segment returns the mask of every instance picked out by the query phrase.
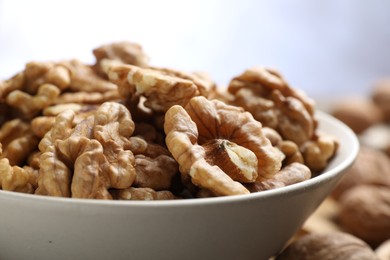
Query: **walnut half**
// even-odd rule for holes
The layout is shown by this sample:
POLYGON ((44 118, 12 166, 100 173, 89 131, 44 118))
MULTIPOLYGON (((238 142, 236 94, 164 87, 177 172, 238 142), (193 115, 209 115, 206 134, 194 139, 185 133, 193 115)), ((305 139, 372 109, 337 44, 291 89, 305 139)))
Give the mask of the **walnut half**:
POLYGON ((249 193, 239 182, 250 182, 271 177, 280 169, 283 156, 281 152, 272 146, 270 141, 263 135, 261 124, 252 117, 250 113, 244 111, 240 108, 227 105, 221 101, 209 100, 201 96, 192 98, 184 108, 177 105, 170 108, 165 115, 165 123, 164 128, 167 135, 166 142, 169 150, 180 165, 180 172, 185 175, 190 175, 193 183, 202 188, 209 189, 217 195, 227 195, 249 193))

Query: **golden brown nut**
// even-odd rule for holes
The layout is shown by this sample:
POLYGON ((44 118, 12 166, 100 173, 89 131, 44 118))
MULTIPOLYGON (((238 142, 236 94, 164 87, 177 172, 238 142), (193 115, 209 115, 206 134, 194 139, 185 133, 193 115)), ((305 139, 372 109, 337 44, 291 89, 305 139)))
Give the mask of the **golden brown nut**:
POLYGON ((119 100, 119 96, 118 92, 115 88, 114 90, 110 90, 102 93, 100 92, 87 92, 83 91, 73 92, 67 92, 62 94, 55 99, 54 104, 66 104, 70 103, 89 104, 100 104, 104 102, 112 101, 116 101, 119 100))
POLYGON ((334 137, 327 134, 321 132, 317 132, 315 136, 312 140, 306 142, 300 147, 305 163, 310 169, 314 173, 318 173, 323 170, 327 166, 330 159, 336 154, 338 146, 338 142, 334 137))
POLYGON ((150 108, 154 111, 161 112, 165 112, 173 105, 180 105, 185 106, 192 97, 200 95, 200 88, 191 80, 185 79, 175 76, 168 75, 158 70, 148 69, 130 65, 122 65, 120 66, 113 66, 110 68, 109 75, 110 80, 118 85, 118 89, 121 96, 125 98, 130 98, 135 95, 141 95, 146 97, 145 106, 150 108))
POLYGON ((70 191, 71 171, 67 165, 63 161, 59 159, 59 152, 55 145, 58 140, 62 140, 68 137, 72 130, 74 116, 74 112, 70 110, 67 110, 56 117, 56 121, 50 131, 46 133, 44 137, 39 144, 39 149, 41 153, 40 158, 40 165, 38 181, 38 186, 35 192, 37 194, 55 196, 70 197, 71 193, 70 191))
POLYGON ((316 122, 312 114, 308 112, 301 101, 294 97, 289 97, 291 96, 284 97, 280 91, 276 90, 272 92, 271 97, 275 105, 278 122, 277 129, 285 139, 293 141, 299 145, 312 138, 316 127, 316 122))
POLYGON ((294 259, 307 260, 343 260, 347 259, 352 260, 379 260, 371 248, 363 241, 349 234, 341 232, 333 232, 331 233, 315 233, 306 235, 295 241, 284 250, 280 255, 276 257, 276 260, 290 260, 294 259))
POLYGON ((14 91, 15 90, 20 90, 22 89, 25 82, 25 77, 23 72, 20 72, 18 73, 9 79, 4 81, 0 81, 0 101, 3 102, 8 95, 10 93, 14 91))
POLYGON ((359 185, 344 192, 339 201, 341 206, 340 219, 340 223, 344 229, 362 239, 374 247, 378 245, 390 237, 390 188, 371 185, 359 185))
POLYGON ((38 114, 41 110, 47 107, 53 103, 55 99, 60 95, 60 91, 55 85, 49 84, 43 84, 38 88, 38 92, 35 96, 29 95, 29 94, 19 90, 16 90, 10 93, 9 94, 6 99, 7 104, 20 110, 27 118, 31 118, 38 114))
POLYGON ((23 91, 31 95, 35 94, 40 86, 45 83, 49 83, 45 78, 45 76, 51 68, 53 68, 55 64, 52 62, 38 62, 34 61, 26 64, 23 72, 25 79, 23 87, 23 91))
POLYGON ((216 88, 216 84, 210 77, 210 76, 205 73, 189 73, 166 68, 149 67, 149 68, 157 71, 165 75, 179 78, 192 81, 197 87, 199 92, 202 96, 208 97, 210 90, 216 88))
POLYGON ((331 114, 349 126, 355 133, 359 134, 370 127, 382 121, 383 115, 379 108, 370 100, 366 98, 348 97, 350 98, 344 98, 333 104, 331 111, 331 114))
POLYGON ((134 186, 139 187, 151 188, 155 190, 164 190, 170 188, 173 180, 173 176, 178 172, 178 165, 166 148, 160 145, 149 142, 138 136, 133 136, 129 138, 130 144, 129 148, 135 156, 135 167, 137 176, 134 183, 134 186))
POLYGON ((108 189, 112 188, 121 189, 128 188, 133 183, 136 176, 134 166, 134 155, 129 149, 129 138, 134 130, 134 125, 129 112, 124 106, 118 103, 106 102, 101 105, 95 113, 79 123, 73 128, 74 111, 68 110, 57 116, 55 124, 42 140, 39 147, 42 152, 40 174, 36 193, 49 195, 82 198, 89 198, 112 199, 108 189))
POLYGON ((37 179, 38 171, 30 167, 26 166, 22 168, 15 166, 11 166, 8 159, 4 158, 0 160, 0 189, 9 191, 13 191, 27 193, 34 193, 35 189, 37 185, 37 179))
POLYGON ((15 119, 6 122, 1 128, 0 131, 0 142, 2 145, 2 153, 0 158, 8 158, 10 165, 21 165, 27 158, 32 151, 36 150, 39 140, 35 137, 30 128, 28 124, 19 119, 15 119))
POLYGON ((108 191, 109 188, 124 189, 130 187, 134 181, 136 176, 134 165, 134 157, 132 152, 126 149, 129 147, 128 139, 132 134, 134 130, 134 123, 128 110, 122 105, 118 103, 106 102, 101 105, 94 115, 94 125, 92 130, 93 136, 96 140, 91 140, 87 144, 84 151, 81 152, 79 157, 74 161, 75 168, 72 183, 72 197, 85 198, 97 198, 110 199, 111 197, 108 191))
POLYGON ((103 78, 96 74, 90 66, 86 65, 81 62, 77 60, 71 60, 69 61, 65 61, 58 63, 66 68, 70 71, 70 80, 71 80, 69 88, 75 92, 79 91, 90 92, 98 92, 103 93, 111 90, 115 90, 116 86, 107 80, 103 78))
POLYGON ((316 121, 313 116, 314 112, 314 102, 308 98, 302 93, 290 87, 287 83, 277 71, 260 67, 254 67, 247 70, 242 74, 232 79, 227 90, 235 96, 234 104, 242 107, 253 115, 255 119, 259 121, 265 126, 276 129, 284 138, 295 142, 299 145, 312 138, 316 125, 316 121))
POLYGON ((30 133, 29 133, 24 136, 16 139, 9 143, 7 147, 3 152, 1 158, 7 158, 9 161, 11 165, 22 165, 22 164, 33 151, 36 150, 39 142, 38 138, 36 138, 34 134, 30 133))
POLYGON ((37 137, 42 138, 43 138, 46 133, 52 128, 55 122, 55 117, 53 116, 41 116, 39 117, 35 117, 31 122, 31 129, 32 131, 37 137))
POLYGON ((390 80, 388 77, 377 82, 374 86, 372 90, 372 99, 376 105, 380 108, 386 121, 390 121, 390 80))
POLYGON ((311 177, 311 173, 309 168, 303 164, 298 162, 294 162, 284 167, 277 173, 271 178, 266 180, 247 185, 247 187, 251 192, 255 192, 273 189, 283 187, 310 179, 311 177))
POLYGON ((304 160, 302 155, 297 144, 291 141, 287 140, 282 140, 278 145, 278 147, 282 152, 285 156, 285 158, 283 161, 283 165, 288 165, 295 162, 299 163, 304 164, 304 160))
POLYGON ((172 200, 177 198, 171 193, 172 192, 166 190, 162 191, 156 191, 150 188, 137 188, 131 187, 126 189, 118 190, 113 191, 114 195, 114 198, 120 200, 172 200))
POLYGON ((178 167, 176 161, 172 157, 165 155, 160 155, 154 158, 151 158, 144 155, 135 155, 135 167, 137 176, 133 185, 137 187, 151 188, 158 191, 161 190, 168 190, 171 186, 172 179, 174 175, 178 172, 178 167))
POLYGON ((180 106, 174 106, 166 112, 164 129, 167 135, 166 142, 169 150, 180 165, 180 171, 191 176, 193 183, 211 191, 218 195, 225 195, 241 193, 248 193, 244 187, 230 178, 234 178, 253 183, 256 179, 269 178, 280 169, 283 156, 277 149, 273 148, 269 140, 263 135, 260 124, 248 113, 239 108, 227 105, 217 100, 209 101, 203 97, 194 97, 187 105, 185 109, 180 106), (225 167, 230 164, 230 168, 225 167))
POLYGON ((20 119, 14 119, 9 121, 8 121, 4 124, 1 126, 0 133, 0 142, 2 145, 2 149, 5 150, 9 143, 18 138, 22 137, 28 133, 30 131, 28 123, 25 122, 20 119))
POLYGON ((135 43, 129 42, 117 42, 109 44, 103 45, 98 47, 93 50, 93 54, 96 59, 96 63, 94 66, 95 70, 99 72, 102 75, 107 75, 108 70, 108 66, 107 61, 114 61, 118 64, 129 64, 138 66, 142 67, 148 65, 148 57, 144 52, 141 45, 135 43))
POLYGON ((363 146, 362 146, 354 163, 351 168, 347 171, 345 175, 333 192, 332 196, 339 199, 341 195, 349 189, 359 185, 366 184, 381 186, 386 186, 390 188, 390 159, 382 152, 378 150, 363 146))
POLYGON ((38 150, 31 152, 27 159, 27 166, 31 167, 33 169, 39 170, 40 166, 40 160, 41 152, 38 150))

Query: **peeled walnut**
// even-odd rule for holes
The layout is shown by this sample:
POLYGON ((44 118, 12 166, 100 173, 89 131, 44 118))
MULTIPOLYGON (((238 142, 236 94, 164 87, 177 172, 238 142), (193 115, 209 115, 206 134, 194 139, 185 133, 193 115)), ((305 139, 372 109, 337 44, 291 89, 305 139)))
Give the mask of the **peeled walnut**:
POLYGON ((110 80, 118 85, 118 90, 122 97, 129 98, 139 95, 146 97, 145 106, 150 108, 154 111, 161 112, 165 112, 173 105, 180 105, 185 106, 192 97, 200 95, 201 91, 200 87, 192 80, 182 78, 175 75, 170 75, 155 69, 148 69, 130 65, 122 65, 118 66, 112 66, 109 71, 109 76, 110 80))
POLYGON ((36 189, 35 194, 55 196, 70 197, 71 193, 70 191, 71 171, 67 165, 59 157, 59 152, 56 146, 57 140, 62 140, 68 137, 72 131, 74 112, 70 110, 67 110, 56 117, 54 126, 45 135, 39 143, 40 157, 40 165, 37 191, 36 189))
POLYGON ((39 141, 34 135, 31 131, 30 126, 25 122, 19 119, 15 119, 4 123, 0 130, 0 142, 2 145, 2 153, 0 158, 8 158, 10 165, 21 165, 24 161, 28 157, 30 153, 36 149, 39 141))
POLYGON ((251 182, 272 176, 280 169, 283 156, 277 149, 273 148, 269 140, 263 135, 260 124, 248 113, 239 108, 227 105, 217 100, 210 101, 203 97, 195 97, 190 100, 186 107, 174 106, 166 112, 164 129, 167 135, 166 142, 169 150, 180 165, 180 170, 182 174, 191 176, 192 182, 202 188, 208 189, 218 195, 240 194, 249 192, 241 184, 232 180, 251 182))
POLYGON ((390 237, 390 188, 370 185, 359 185, 344 192, 339 201, 341 206, 340 219, 340 223, 345 230, 359 237, 374 247, 378 245, 390 237))
POLYGON ((59 63, 62 67, 63 66, 68 69, 70 73, 70 83, 69 87, 71 91, 78 92, 76 91, 93 92, 99 92, 101 93, 116 89, 116 86, 109 81, 103 78, 99 75, 95 73, 91 67, 75 59, 67 61, 63 61, 59 63))
POLYGON ((383 115, 379 108, 370 100, 367 98, 350 97, 339 100, 332 105, 331 114, 349 126, 355 133, 359 134, 370 127, 382 121, 383 115))
POLYGON ((55 124, 42 140, 39 146, 41 153, 42 151, 40 173, 38 182, 39 186, 36 193, 46 195, 83 198, 89 198, 112 199, 108 189, 112 188, 121 189, 130 187, 135 180, 134 156, 130 149, 129 138, 134 130, 134 123, 128 110, 120 103, 105 102, 94 113, 73 127, 74 112, 69 109, 57 116, 55 124))
POLYGON ((304 159, 305 164, 315 173, 322 171, 327 166, 329 161, 337 152, 338 144, 337 140, 332 136, 321 132, 317 132, 315 136, 310 140, 304 143, 300 148, 302 154, 304 159))
POLYGON ((306 235, 298 239, 288 246, 281 254, 276 257, 276 260, 293 260, 297 259, 304 260, 343 260, 347 259, 352 260, 379 260, 373 250, 363 241, 349 234, 340 232, 334 232, 332 233, 315 233, 306 235))
POLYGON ((34 193, 35 189, 37 185, 37 181, 38 171, 30 167, 26 166, 22 168, 17 166, 11 166, 8 159, 4 158, 0 160, 0 189, 11 191, 27 193, 34 193))
POLYGON ((67 92, 62 94, 55 99, 53 103, 56 104, 66 104, 70 103, 89 104, 100 104, 104 102, 112 101, 116 101, 120 99, 119 96, 118 91, 115 89, 111 90, 109 90, 105 92, 87 92, 83 91, 73 92, 67 92))
POLYGON ((25 78, 24 73, 20 72, 19 72, 8 80, 0 81, 0 101, 3 102, 8 95, 10 93, 15 90, 19 90, 22 89, 25 82, 25 78))
POLYGON ((130 143, 130 149, 135 156, 135 162, 136 178, 133 185, 137 187, 150 188, 157 190, 166 190, 170 188, 172 183, 173 177, 178 171, 178 164, 172 157, 167 149, 160 145, 151 143, 139 137, 132 137, 129 139, 130 143))
POLYGON ((240 75, 232 79, 227 90, 235 96, 234 104, 242 107, 253 115, 255 119, 259 121, 265 126, 276 129, 284 138, 293 141, 299 145, 308 140, 313 136, 316 125, 316 121, 313 116, 314 112, 314 102, 308 98, 302 93, 295 89, 291 88, 277 71, 260 67, 254 67, 245 71, 240 75))
MULTIPOLYGON (((101 105, 94 115, 94 123, 91 131, 93 138, 87 145, 85 150, 79 156, 74 163, 75 167, 72 183, 72 197, 87 198, 101 198, 110 199, 111 197, 108 192, 109 188, 123 189, 131 186, 135 179, 134 156, 132 152, 128 150, 129 144, 128 138, 131 136, 134 130, 134 123, 128 110, 121 104, 110 102, 106 102, 101 105)), ((67 156, 73 156, 69 152, 67 156)), ((62 144, 63 148, 67 144, 62 144)))
POLYGON ((386 121, 390 121, 390 79, 386 78, 379 81, 373 86, 372 93, 372 99, 373 101, 379 108, 381 110, 386 121))
POLYGON ((120 200, 172 200, 177 198, 171 193, 172 192, 166 190, 162 191, 156 191, 150 188, 137 188, 131 187, 129 188, 120 190, 116 190, 112 191, 114 198, 120 200))
POLYGON ((102 75, 107 75, 108 69, 107 63, 110 61, 114 61, 118 64, 129 64, 138 66, 142 67, 147 65, 148 61, 148 57, 143 51, 142 46, 138 44, 130 42, 116 42, 109 44, 103 45, 98 47, 93 50, 93 54, 96 59, 96 63, 94 66, 95 70, 99 72, 102 75))
POLYGON ((50 84, 42 84, 38 89, 38 91, 35 96, 29 94, 19 90, 15 90, 8 95, 6 99, 7 104, 18 109, 28 118, 34 117, 36 115, 43 109, 53 103, 56 97, 60 94, 60 90, 54 85, 50 84))
POLYGON ((252 192, 256 192, 260 191, 273 189, 282 187, 301 182, 307 180, 311 178, 311 173, 309 168, 303 164, 295 162, 284 167, 271 178, 266 180, 247 185, 247 188, 252 192))
POLYGON ((304 159, 302 154, 297 144, 291 141, 287 140, 284 140, 280 142, 277 147, 280 149, 285 156, 285 158, 283 161, 283 165, 288 165, 295 162, 299 163, 304 164, 304 159))
POLYGON ((365 146, 361 146, 360 150, 356 159, 351 168, 347 170, 346 174, 340 182, 335 189, 332 194, 333 197, 338 198, 345 192, 354 187, 359 185, 366 184, 374 185, 379 186, 386 186, 390 189, 390 159, 382 152, 365 146))

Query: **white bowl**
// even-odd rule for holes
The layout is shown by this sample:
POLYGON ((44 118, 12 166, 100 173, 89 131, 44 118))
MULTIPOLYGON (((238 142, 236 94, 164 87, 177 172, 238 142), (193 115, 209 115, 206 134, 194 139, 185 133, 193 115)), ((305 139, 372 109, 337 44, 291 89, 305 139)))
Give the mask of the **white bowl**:
POLYGON ((319 126, 324 132, 334 135, 340 142, 338 153, 324 173, 309 180, 283 188, 245 195, 211 198, 169 201, 111 201, 59 198, 0 191, 0 259, 12 260, 35 259, 205 259, 267 259, 278 252, 333 189, 357 155, 359 147, 358 140, 352 131, 341 122, 324 113, 318 112, 319 126))

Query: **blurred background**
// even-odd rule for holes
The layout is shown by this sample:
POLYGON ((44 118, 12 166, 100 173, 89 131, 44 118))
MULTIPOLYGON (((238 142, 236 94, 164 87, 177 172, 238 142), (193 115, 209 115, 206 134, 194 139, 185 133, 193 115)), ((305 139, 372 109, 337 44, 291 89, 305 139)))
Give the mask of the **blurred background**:
POLYGON ((25 63, 34 60, 54 60, 76 58, 86 62, 93 62, 92 49, 102 44, 124 40, 140 43, 151 58, 151 64, 190 71, 206 71, 222 86, 226 86, 230 79, 251 66, 260 65, 278 68, 292 86, 303 90, 320 103, 328 101, 345 95, 366 93, 377 79, 390 74, 390 1, 383 0, 343 0, 316 0, 265 1, 257 0, 198 0, 184 1, 176 0, 154 1, 150 0, 136 1, 78 1, 74 0, 62 1, 34 0, 30 1, 0 0, 0 79, 5 79, 23 69, 25 63))

